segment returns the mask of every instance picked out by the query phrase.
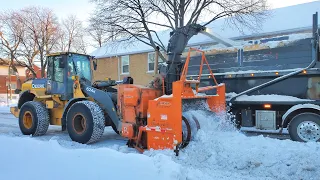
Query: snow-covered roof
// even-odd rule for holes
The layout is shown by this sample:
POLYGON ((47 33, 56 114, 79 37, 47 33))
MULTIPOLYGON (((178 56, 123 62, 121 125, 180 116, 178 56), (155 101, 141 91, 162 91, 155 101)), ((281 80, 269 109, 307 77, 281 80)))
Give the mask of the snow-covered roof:
MULTIPOLYGON (((232 28, 225 23, 225 19, 219 19, 207 25, 207 29, 208 28, 215 33, 225 38, 234 39, 252 38, 260 36, 269 35, 273 35, 283 33, 298 32, 296 31, 311 29, 312 27, 312 15, 316 12, 320 12, 320 1, 316 1, 307 3, 275 9, 270 10, 270 16, 263 23, 259 30, 255 32, 247 28, 243 28, 241 33, 237 28, 232 28)), ((129 44, 125 42, 118 42, 108 43, 92 52, 91 54, 97 58, 135 54, 149 52, 153 51, 153 48, 139 41, 129 44)), ((207 36, 200 34, 192 37, 189 41, 188 46, 192 46, 210 43, 215 42, 207 36)), ((169 34, 170 30, 163 31, 157 33, 164 44, 167 45, 169 39, 169 34)))

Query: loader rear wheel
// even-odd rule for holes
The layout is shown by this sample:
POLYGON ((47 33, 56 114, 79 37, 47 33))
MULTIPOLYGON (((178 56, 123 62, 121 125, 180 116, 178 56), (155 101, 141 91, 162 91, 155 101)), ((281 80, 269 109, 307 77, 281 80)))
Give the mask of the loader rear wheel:
POLYGON ((34 101, 28 101, 21 106, 19 117, 19 126, 21 131, 24 135, 28 135, 39 136, 43 135, 47 132, 49 125, 49 116, 48 111, 44 105, 40 102, 34 101))
POLYGON ((105 125, 105 120, 103 111, 101 109, 97 103, 89 101, 81 101, 73 104, 68 111, 67 116, 67 128, 70 138, 74 141, 84 144, 88 144, 93 143, 99 140, 102 136, 104 131, 105 125))

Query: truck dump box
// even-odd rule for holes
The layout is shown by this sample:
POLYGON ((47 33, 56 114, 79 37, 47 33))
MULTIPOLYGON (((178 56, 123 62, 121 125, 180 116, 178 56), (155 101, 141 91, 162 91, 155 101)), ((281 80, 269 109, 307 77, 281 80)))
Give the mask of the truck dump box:
MULTIPOLYGON (((298 70, 300 68, 305 68, 314 60, 313 50, 314 52, 313 44, 314 38, 310 37, 307 37, 302 39, 289 42, 278 47, 247 51, 237 50, 239 51, 220 54, 206 55, 210 65, 213 70, 218 81, 226 84, 226 89, 227 93, 239 93, 288 73, 298 70)), ((319 99, 320 97, 320 87, 318 83, 320 79, 319 62, 317 62, 314 67, 302 73, 252 93, 252 95, 265 94, 275 94, 291 96, 306 99, 304 98, 319 99), (296 88, 287 88, 294 85, 296 88)), ((190 76, 198 74, 200 57, 194 56, 190 62, 190 76)), ((278 38, 264 39, 264 41, 274 42, 278 44, 280 40, 285 40, 290 38, 289 35, 278 38)), ((202 78, 210 82, 209 76, 204 75, 202 78)))

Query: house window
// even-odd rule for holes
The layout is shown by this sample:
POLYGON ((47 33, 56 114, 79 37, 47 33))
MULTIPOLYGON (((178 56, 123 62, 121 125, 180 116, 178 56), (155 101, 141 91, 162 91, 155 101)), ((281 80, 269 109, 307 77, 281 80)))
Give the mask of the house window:
POLYGON ((16 75, 16 73, 11 66, 10 68, 9 66, 9 71, 10 75, 16 75))
POLYGON ((16 88, 17 90, 17 86, 14 82, 12 85, 11 83, 11 89, 15 90, 16 88))
POLYGON ((121 59, 121 73, 124 74, 128 74, 129 72, 129 56, 122 56, 121 59))
MULTIPOLYGON (((155 52, 150 52, 152 53, 148 53, 148 72, 150 72, 154 71, 155 54, 155 52)), ((158 63, 162 63, 163 61, 160 57, 159 55, 158 59, 158 63)))
MULTIPOLYGON (((16 83, 13 83, 12 81, 11 86, 11 90, 13 90, 17 89, 17 87, 16 83)), ((9 85, 9 82, 6 82, 6 85, 9 91, 10 88, 9 85)))

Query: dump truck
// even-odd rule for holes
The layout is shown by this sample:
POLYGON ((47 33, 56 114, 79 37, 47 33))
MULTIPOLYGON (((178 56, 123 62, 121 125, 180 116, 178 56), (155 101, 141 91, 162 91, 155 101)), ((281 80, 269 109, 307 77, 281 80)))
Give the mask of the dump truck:
MULTIPOLYGON (((168 57, 167 66, 156 79, 160 80, 160 84, 149 87, 134 84, 134 79, 128 76, 121 82, 110 80, 92 82, 91 61, 94 70, 99 67, 93 57, 84 54, 65 52, 49 54, 47 58, 48 65, 46 78, 29 80, 23 84, 17 106, 10 109, 12 114, 19 119, 19 126, 22 133, 26 135, 39 136, 43 135, 47 132, 49 125, 60 125, 63 131, 67 130, 70 137, 73 141, 86 144, 97 142, 102 136, 106 126, 111 126, 115 132, 128 139, 127 146, 135 148, 142 152, 146 149, 173 149, 178 155, 179 149, 186 147, 194 134, 200 127, 196 117, 185 117, 185 104, 190 109, 192 105, 201 103, 205 105, 205 110, 214 113, 220 113, 225 111, 225 89, 224 84, 218 84, 213 74, 209 73, 216 84, 205 87, 199 87, 201 79, 193 80, 187 80, 189 57, 185 62, 181 62, 181 55, 191 37, 204 30, 203 26, 196 24, 192 24, 187 26, 176 29, 171 35, 168 48, 168 57), (215 88, 218 92, 213 95, 203 95, 198 94, 215 88)), ((202 54, 200 65, 207 64, 208 71, 211 71, 203 51, 202 54)), ((200 67, 199 77, 203 71, 200 67)), ((196 51, 196 48, 189 51, 196 51)))
MULTIPOLYGON (((320 91, 319 87, 320 79, 319 36, 318 13, 314 13, 312 22, 313 26, 311 35, 304 38, 300 38, 290 41, 290 35, 283 35, 279 37, 273 37, 251 41, 252 44, 261 47, 268 42, 283 42, 287 40, 289 43, 280 43, 280 46, 262 48, 255 50, 245 50, 241 47, 234 52, 217 53, 207 56, 210 66, 215 74, 217 80, 226 85, 227 100, 228 110, 233 121, 238 128, 244 132, 275 134, 279 135, 284 134, 289 135, 292 140, 305 142, 312 141, 320 141, 320 91)), ((193 56, 190 67, 190 75, 187 77, 192 79, 197 78, 197 74, 201 57, 193 56)), ((204 85, 211 85, 211 78, 204 73, 202 77, 204 85)))

